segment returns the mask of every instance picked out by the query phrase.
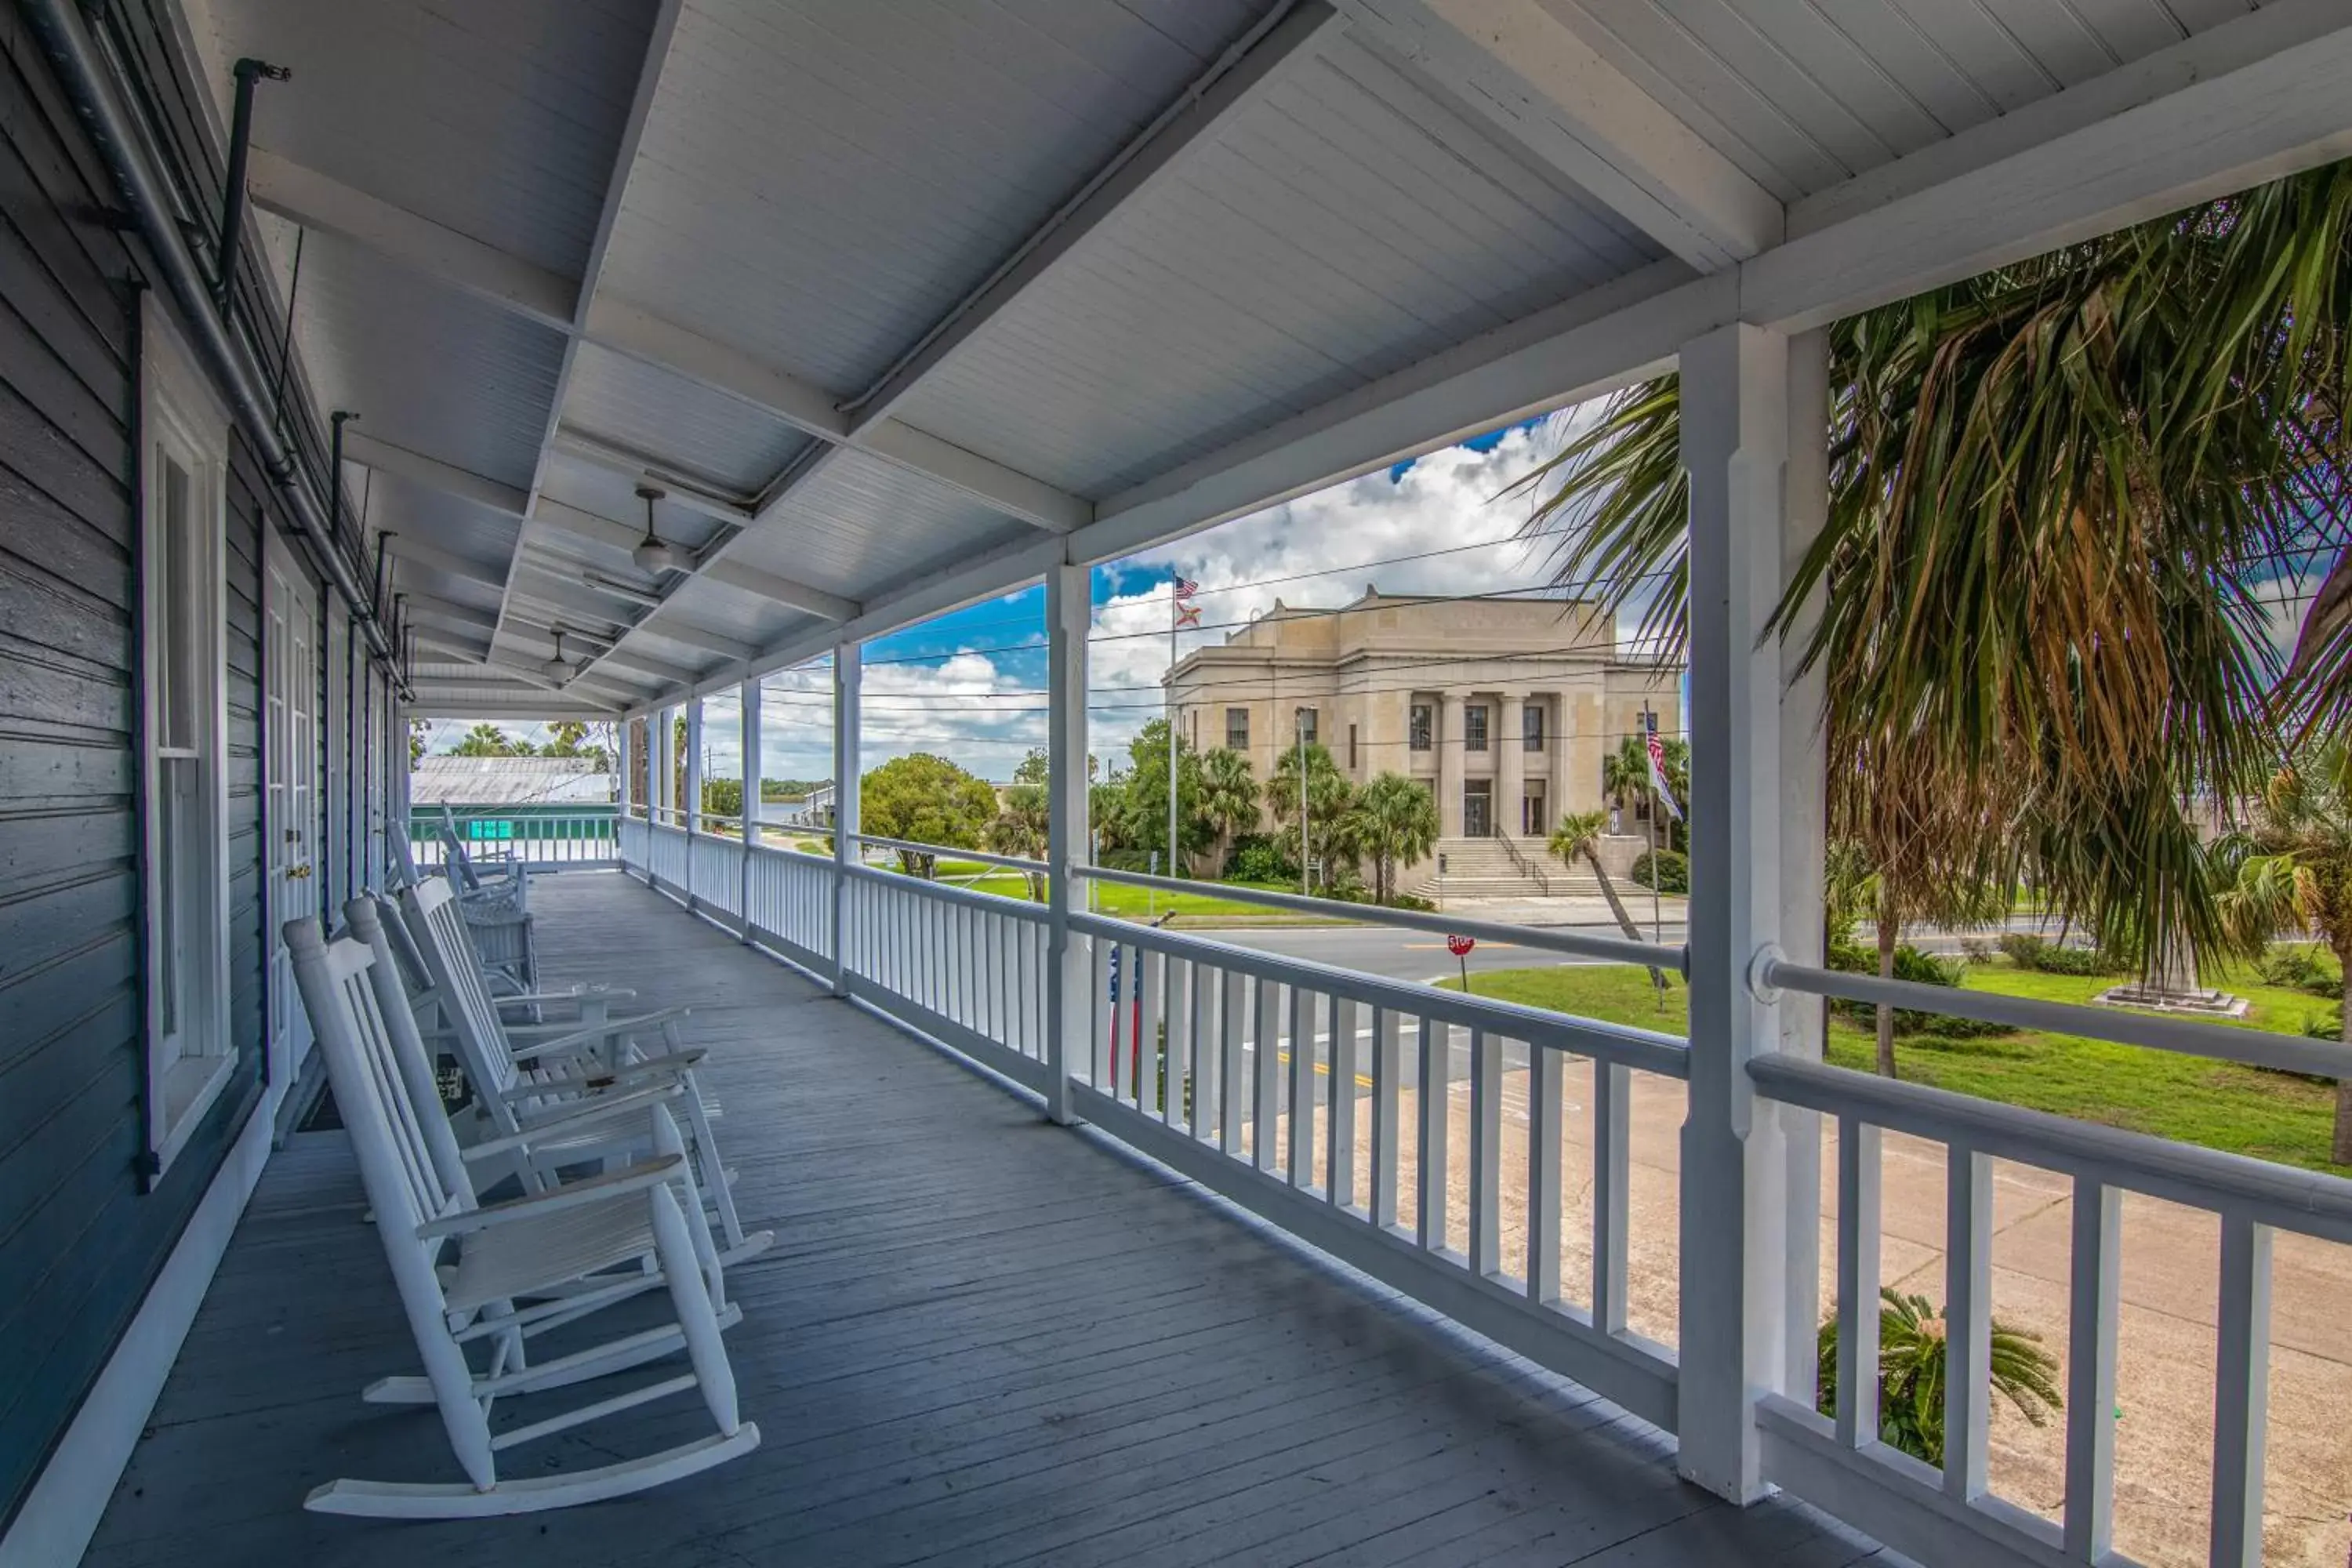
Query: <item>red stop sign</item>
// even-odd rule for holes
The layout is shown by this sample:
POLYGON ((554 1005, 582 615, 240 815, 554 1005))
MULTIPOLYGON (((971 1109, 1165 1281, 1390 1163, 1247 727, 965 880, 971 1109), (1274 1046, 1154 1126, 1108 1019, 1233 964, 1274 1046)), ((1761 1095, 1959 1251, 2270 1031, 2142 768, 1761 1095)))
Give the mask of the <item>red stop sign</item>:
POLYGON ((1475 939, 1466 935, 1448 935, 1447 946, 1450 952, 1458 958, 1466 956, 1475 946, 1475 939))

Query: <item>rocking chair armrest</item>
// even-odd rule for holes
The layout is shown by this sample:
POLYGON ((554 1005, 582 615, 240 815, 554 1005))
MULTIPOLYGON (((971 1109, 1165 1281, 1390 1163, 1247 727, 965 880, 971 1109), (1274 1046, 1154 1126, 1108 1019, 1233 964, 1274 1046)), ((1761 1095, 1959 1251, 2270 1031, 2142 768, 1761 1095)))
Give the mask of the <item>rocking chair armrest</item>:
POLYGON ((625 1079, 635 1078, 674 1078, 694 1070, 708 1058, 708 1051, 705 1047, 694 1047, 658 1056, 635 1058, 600 1070, 595 1076, 599 1079, 625 1079))
POLYGON ((683 1093, 683 1086, 674 1081, 585 1100, 562 1101, 541 1118, 517 1117, 526 1123, 518 1131, 481 1141, 460 1150, 462 1159, 469 1163, 527 1149, 534 1144, 565 1137, 593 1124, 632 1114, 683 1093))
POLYGON ((584 1001, 604 999, 617 1000, 634 998, 637 994, 634 988, 611 987, 587 993, 572 991, 530 993, 498 996, 494 1000, 498 1005, 572 1003, 576 1005, 584 1001))
MULTIPOLYGON (((653 1013, 613 1019, 604 1024, 580 1029, 553 1039, 512 1046, 509 1054, 518 1063, 553 1054, 574 1054, 616 1037, 688 1016, 691 1009, 682 1006, 664 1009, 653 1013)), ((509 1036, 526 1031, 509 1027, 509 1036)))
POLYGON ((682 1155, 666 1154, 558 1188, 454 1214, 419 1225, 415 1233, 421 1241, 467 1234, 516 1221, 526 1221, 650 1188, 675 1178, 682 1163, 682 1155))

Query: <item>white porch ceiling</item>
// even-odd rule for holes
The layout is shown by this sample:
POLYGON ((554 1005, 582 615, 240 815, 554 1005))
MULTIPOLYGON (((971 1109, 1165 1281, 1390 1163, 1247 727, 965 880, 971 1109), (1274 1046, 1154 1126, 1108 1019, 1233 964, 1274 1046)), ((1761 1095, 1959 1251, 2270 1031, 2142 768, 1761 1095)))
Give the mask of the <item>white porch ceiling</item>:
POLYGON ((613 706, 761 668, 1014 583, 1051 560, 1098 560, 1645 374, 1690 338, 1732 320, 1796 326, 2352 150, 2352 16, 2328 0, 184 0, 215 79, 243 53, 293 68, 258 98, 256 204, 308 232, 294 328, 319 396, 359 414, 352 456, 374 473, 371 521, 394 531, 398 582, 478 703, 485 663, 534 689, 556 626, 604 634, 562 701, 613 706), (647 478, 666 489, 656 525, 697 554, 695 573, 648 577, 630 564, 647 478))

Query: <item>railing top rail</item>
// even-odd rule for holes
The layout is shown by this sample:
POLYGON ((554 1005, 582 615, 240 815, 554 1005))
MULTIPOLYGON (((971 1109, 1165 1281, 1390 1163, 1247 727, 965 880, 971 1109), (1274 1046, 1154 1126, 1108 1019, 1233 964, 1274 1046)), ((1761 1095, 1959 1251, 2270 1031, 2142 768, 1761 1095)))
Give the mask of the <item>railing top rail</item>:
POLYGON ((1678 1037, 1374 975, 1306 960, 1236 946, 1201 936, 1098 915, 1073 913, 1071 929, 1128 945, 1145 947, 1267 979, 1337 994, 1389 1010, 1429 1017, 1555 1050, 1675 1079, 1688 1078, 1688 1044, 1678 1037))
POLYGON ((853 841, 862 845, 898 851, 963 860, 1042 876, 1047 872, 1047 863, 1041 858, 1004 856, 958 847, 950 847, 857 833, 851 836, 853 841))
POLYGON ((790 846, 754 840, 746 845, 751 854, 781 858, 797 864, 813 864, 829 868, 834 863, 831 852, 813 853, 797 849, 790 846))
POLYGON ((1483 941, 1532 947, 1613 962, 1661 967, 1678 974, 1687 974, 1687 949, 1616 938, 1574 934, 1553 928, 1521 926, 1437 913, 1408 910, 1215 883, 1193 882, 1104 868, 1072 866, 1074 876, 1163 891, 1191 893, 1285 910, 1445 935, 1463 934, 1483 941))
POLYGON ((1820 969, 1775 958, 1759 964, 1756 978, 1765 987, 1780 987, 1863 1003, 1953 1016, 2322 1077, 2352 1079, 2352 1048, 2338 1043, 2121 1008, 2101 1008, 1820 969))
POLYGON ((1751 1058, 1748 1070, 1758 1089, 1771 1099, 1999 1157, 2081 1175, 2210 1211, 2236 1210, 2263 1224, 2352 1242, 2352 1180, 1999 1102, 1782 1055, 1751 1058))
POLYGON ((1044 924, 1050 918, 1046 906, 998 894, 977 892, 893 871, 853 863, 845 868, 854 877, 916 897, 926 897, 965 905, 992 913, 1044 924))

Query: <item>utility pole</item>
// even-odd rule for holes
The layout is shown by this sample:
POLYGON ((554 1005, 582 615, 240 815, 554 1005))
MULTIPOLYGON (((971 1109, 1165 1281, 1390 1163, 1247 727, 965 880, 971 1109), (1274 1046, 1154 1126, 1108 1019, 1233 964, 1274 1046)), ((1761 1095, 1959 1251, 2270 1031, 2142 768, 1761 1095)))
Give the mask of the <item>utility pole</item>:
POLYGON ((1304 731, 1304 719, 1307 710, 1302 707, 1294 710, 1294 727, 1297 772, 1298 800, 1301 816, 1301 865, 1302 896, 1312 896, 1309 823, 1311 812, 1307 785, 1307 761, 1304 731))
MULTIPOLYGON (((1658 793, 1654 783, 1649 790, 1651 803, 1647 816, 1650 882, 1653 895, 1653 944, 1663 945, 1661 907, 1659 884, 1662 879, 1657 855, 1656 826, 1660 807, 1658 793)), ((1650 736, 1655 732, 1655 715, 1645 699, 1643 712, 1643 740, 1646 750, 1650 736)))

